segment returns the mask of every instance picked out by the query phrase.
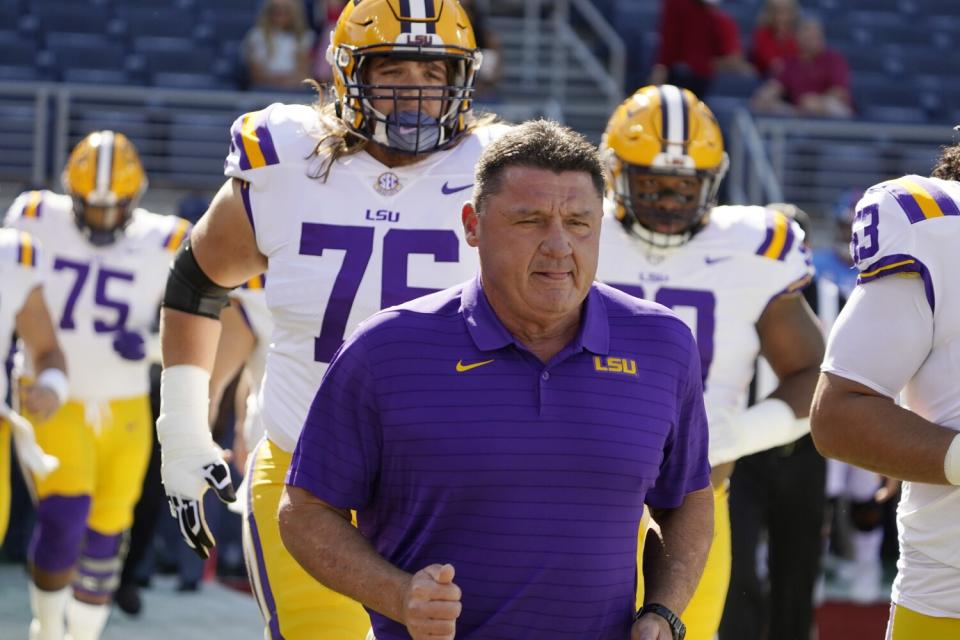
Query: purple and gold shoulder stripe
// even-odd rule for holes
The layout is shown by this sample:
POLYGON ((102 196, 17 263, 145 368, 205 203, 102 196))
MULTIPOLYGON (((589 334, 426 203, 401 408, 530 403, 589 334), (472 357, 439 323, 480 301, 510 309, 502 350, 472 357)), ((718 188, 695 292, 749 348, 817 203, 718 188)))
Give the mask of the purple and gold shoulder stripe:
POLYGON ((18 239, 17 263, 22 266, 35 267, 37 262, 37 253, 35 244, 32 238, 28 233, 20 232, 18 239))
POLYGON ((243 288, 254 291, 259 290, 263 290, 266 285, 266 274, 261 274, 249 280, 242 285, 242 289, 243 288))
POLYGON ((789 253, 796 239, 793 226, 784 214, 775 210, 767 210, 767 226, 763 242, 757 250, 755 254, 779 261, 783 261, 789 253))
POLYGON ((266 124, 266 110, 246 114, 235 123, 231 132, 233 144, 239 157, 239 165, 242 170, 261 168, 266 166, 278 164, 279 160, 272 137, 266 124))
POLYGON ((857 285, 865 284, 881 278, 896 275, 903 277, 919 277, 923 279, 926 297, 932 311, 935 310, 935 295, 931 277, 928 269, 920 260, 907 254, 893 254, 882 258, 872 263, 868 269, 860 272, 858 276, 857 285))
POLYGON ((191 225, 187 220, 180 219, 174 228, 166 237, 164 244, 164 248, 169 251, 177 251, 189 233, 191 225))
POLYGON ((21 217, 25 218, 38 219, 42 216, 43 193, 40 191, 31 191, 27 197, 27 201, 21 212, 21 217))
POLYGON ((911 224, 934 218, 960 215, 960 206, 933 180, 914 175, 910 175, 883 183, 882 187, 894 197, 909 220, 911 224))

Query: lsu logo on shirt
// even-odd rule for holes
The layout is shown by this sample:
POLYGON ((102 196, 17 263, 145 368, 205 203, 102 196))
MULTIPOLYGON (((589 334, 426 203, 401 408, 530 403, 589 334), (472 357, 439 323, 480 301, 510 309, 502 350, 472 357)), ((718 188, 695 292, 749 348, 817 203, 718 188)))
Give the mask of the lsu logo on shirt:
POLYGON ((614 357, 608 357, 594 356, 593 360, 595 371, 601 372, 618 373, 630 375, 637 375, 637 368, 636 361, 633 359, 614 357))

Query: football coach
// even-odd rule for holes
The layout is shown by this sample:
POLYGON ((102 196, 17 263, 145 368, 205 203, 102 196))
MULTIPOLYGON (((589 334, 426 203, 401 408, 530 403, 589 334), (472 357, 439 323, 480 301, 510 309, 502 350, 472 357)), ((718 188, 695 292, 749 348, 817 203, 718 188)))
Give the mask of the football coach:
POLYGON ((679 618, 698 582, 712 534, 713 507, 706 453, 708 440, 698 353, 690 330, 670 311, 595 282, 605 180, 597 149, 578 134, 554 122, 523 123, 487 147, 477 164, 473 198, 461 211, 467 244, 479 250, 481 269, 476 279, 380 312, 365 321, 338 351, 315 397, 293 457, 279 514, 282 541, 303 567, 320 582, 361 602, 369 611, 376 640, 462 638, 667 640, 684 636, 679 618), (659 526, 661 544, 649 545, 643 568, 647 604, 635 612, 637 530, 646 502, 659 526), (351 509, 357 512, 358 528, 351 526, 351 509))

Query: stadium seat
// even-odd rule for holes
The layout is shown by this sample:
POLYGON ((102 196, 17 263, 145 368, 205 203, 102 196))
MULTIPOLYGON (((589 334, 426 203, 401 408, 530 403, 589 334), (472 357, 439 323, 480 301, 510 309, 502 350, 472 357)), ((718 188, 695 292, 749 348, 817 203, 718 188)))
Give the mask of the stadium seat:
POLYGON ((155 86, 183 89, 216 90, 221 89, 234 88, 213 74, 201 73, 190 73, 170 72, 166 71, 152 74, 151 79, 151 83, 155 86))
POLYGON ((127 86, 131 84, 131 76, 123 69, 72 68, 62 69, 61 78, 64 82, 71 83, 105 85, 127 86))
POLYGON ((12 104, 0 102, 0 136, 3 140, 3 153, 0 153, 0 175, 6 179, 27 180, 32 178, 31 172, 34 152, 34 124, 37 119, 36 107, 32 105, 12 104))
POLYGON ((48 39, 47 50, 53 54, 58 65, 64 70, 79 68, 89 69, 120 70, 124 68, 125 52, 124 48, 118 43, 110 41, 103 37, 98 41, 92 41, 82 46, 72 41, 56 38, 48 39))
POLYGON ((869 121, 918 124, 923 123, 927 120, 927 114, 925 110, 918 106, 873 105, 866 108, 859 114, 861 119, 869 121))
POLYGON ((31 11, 38 20, 40 30, 45 32, 50 31, 60 32, 101 34, 106 32, 111 22, 112 17, 107 7, 94 4, 39 2, 31 3, 31 11))
POLYGON ((171 72, 176 73, 209 73, 213 62, 216 58, 215 51, 208 47, 198 47, 191 38, 137 37, 133 42, 133 49, 144 58, 148 72, 153 73, 171 72))
POLYGON ((168 6, 159 5, 151 6, 132 6, 122 5, 117 7, 116 12, 118 19, 126 26, 126 30, 131 38, 156 37, 184 38, 192 36, 195 20, 194 12, 186 8, 172 9, 168 6))

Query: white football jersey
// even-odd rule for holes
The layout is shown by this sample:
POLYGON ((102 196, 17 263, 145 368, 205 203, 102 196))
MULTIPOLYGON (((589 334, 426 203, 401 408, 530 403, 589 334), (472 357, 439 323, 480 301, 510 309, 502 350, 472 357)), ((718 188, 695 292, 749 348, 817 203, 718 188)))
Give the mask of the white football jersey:
POLYGON ((234 290, 230 295, 238 304, 244 319, 256 340, 254 350, 244 366, 251 378, 249 394, 246 400, 246 413, 243 428, 243 436, 250 451, 263 435, 263 428, 260 416, 260 396, 266 365, 266 358, 273 330, 273 321, 266 302, 265 287, 266 279, 265 275, 260 275, 234 290))
POLYGON ((770 302, 781 294, 801 290, 812 276, 811 260, 802 242, 803 232, 780 212, 754 206, 724 206, 714 208, 705 227, 682 246, 670 249, 654 249, 642 240, 627 232, 613 214, 613 205, 608 201, 603 222, 597 279, 639 297, 655 301, 670 308, 686 322, 695 335, 699 349, 705 389, 705 403, 709 424, 711 449, 730 439, 736 416, 746 408, 748 389, 760 345, 755 325, 770 302))
MULTIPOLYGON (((43 264, 38 258, 38 249, 35 239, 25 232, 12 229, 0 228, 0 359, 5 359, 11 348, 11 339, 15 330, 16 318, 33 289, 42 284, 42 272, 38 264, 43 264)), ((0 372, 0 402, 3 402, 8 388, 6 376, 0 372)))
MULTIPOLYGON (((116 332, 121 328, 148 333, 154 325, 174 252, 189 234, 190 224, 181 218, 156 214, 137 208, 122 237, 109 246, 97 247, 87 241, 75 224, 71 197, 46 191, 23 193, 12 205, 6 217, 6 225, 24 230, 36 237, 43 247, 44 293, 67 362, 71 399, 92 403, 147 394, 149 390, 148 360, 128 361, 116 353, 112 345, 116 332)), ((30 375, 34 373, 21 361, 19 373, 30 375)))
MULTIPOLYGON (((929 353, 901 390, 901 403, 927 420, 960 431, 960 394, 957 390, 957 381, 960 376, 960 285, 957 280, 955 261, 960 240, 960 183, 912 175, 881 183, 868 190, 858 204, 853 229, 853 253, 861 284, 891 275, 910 274, 921 279, 932 315, 932 342, 929 353)), ((918 550, 929 559, 953 568, 949 590, 938 584, 933 591, 953 599, 947 610, 955 617, 959 611, 957 604, 960 588, 955 569, 960 569, 960 489, 954 486, 904 482, 898 510, 898 524, 902 548, 918 550)), ((899 332, 910 332, 909 326, 890 326, 891 339, 899 332)), ((873 371, 861 371, 866 379, 877 374, 873 371)), ((888 365, 895 370, 901 363, 892 360, 888 365)), ((879 317, 871 320, 883 324, 885 319, 879 317)), ((832 361, 829 349, 826 362, 832 361)))
POLYGON ((317 112, 309 106, 274 104, 263 110, 242 116, 233 124, 231 148, 224 173, 249 183, 242 191, 260 252, 268 258, 267 303, 275 324, 263 386, 261 414, 268 437, 285 451, 293 451, 305 418, 326 367, 344 339, 363 320, 383 308, 468 280, 477 271, 477 253, 464 242, 461 221, 462 204, 471 198, 475 163, 485 145, 508 128, 503 125, 482 127, 448 150, 436 152, 412 166, 388 168, 363 151, 338 159, 325 181, 316 177, 320 165, 313 151, 325 131, 317 112))

